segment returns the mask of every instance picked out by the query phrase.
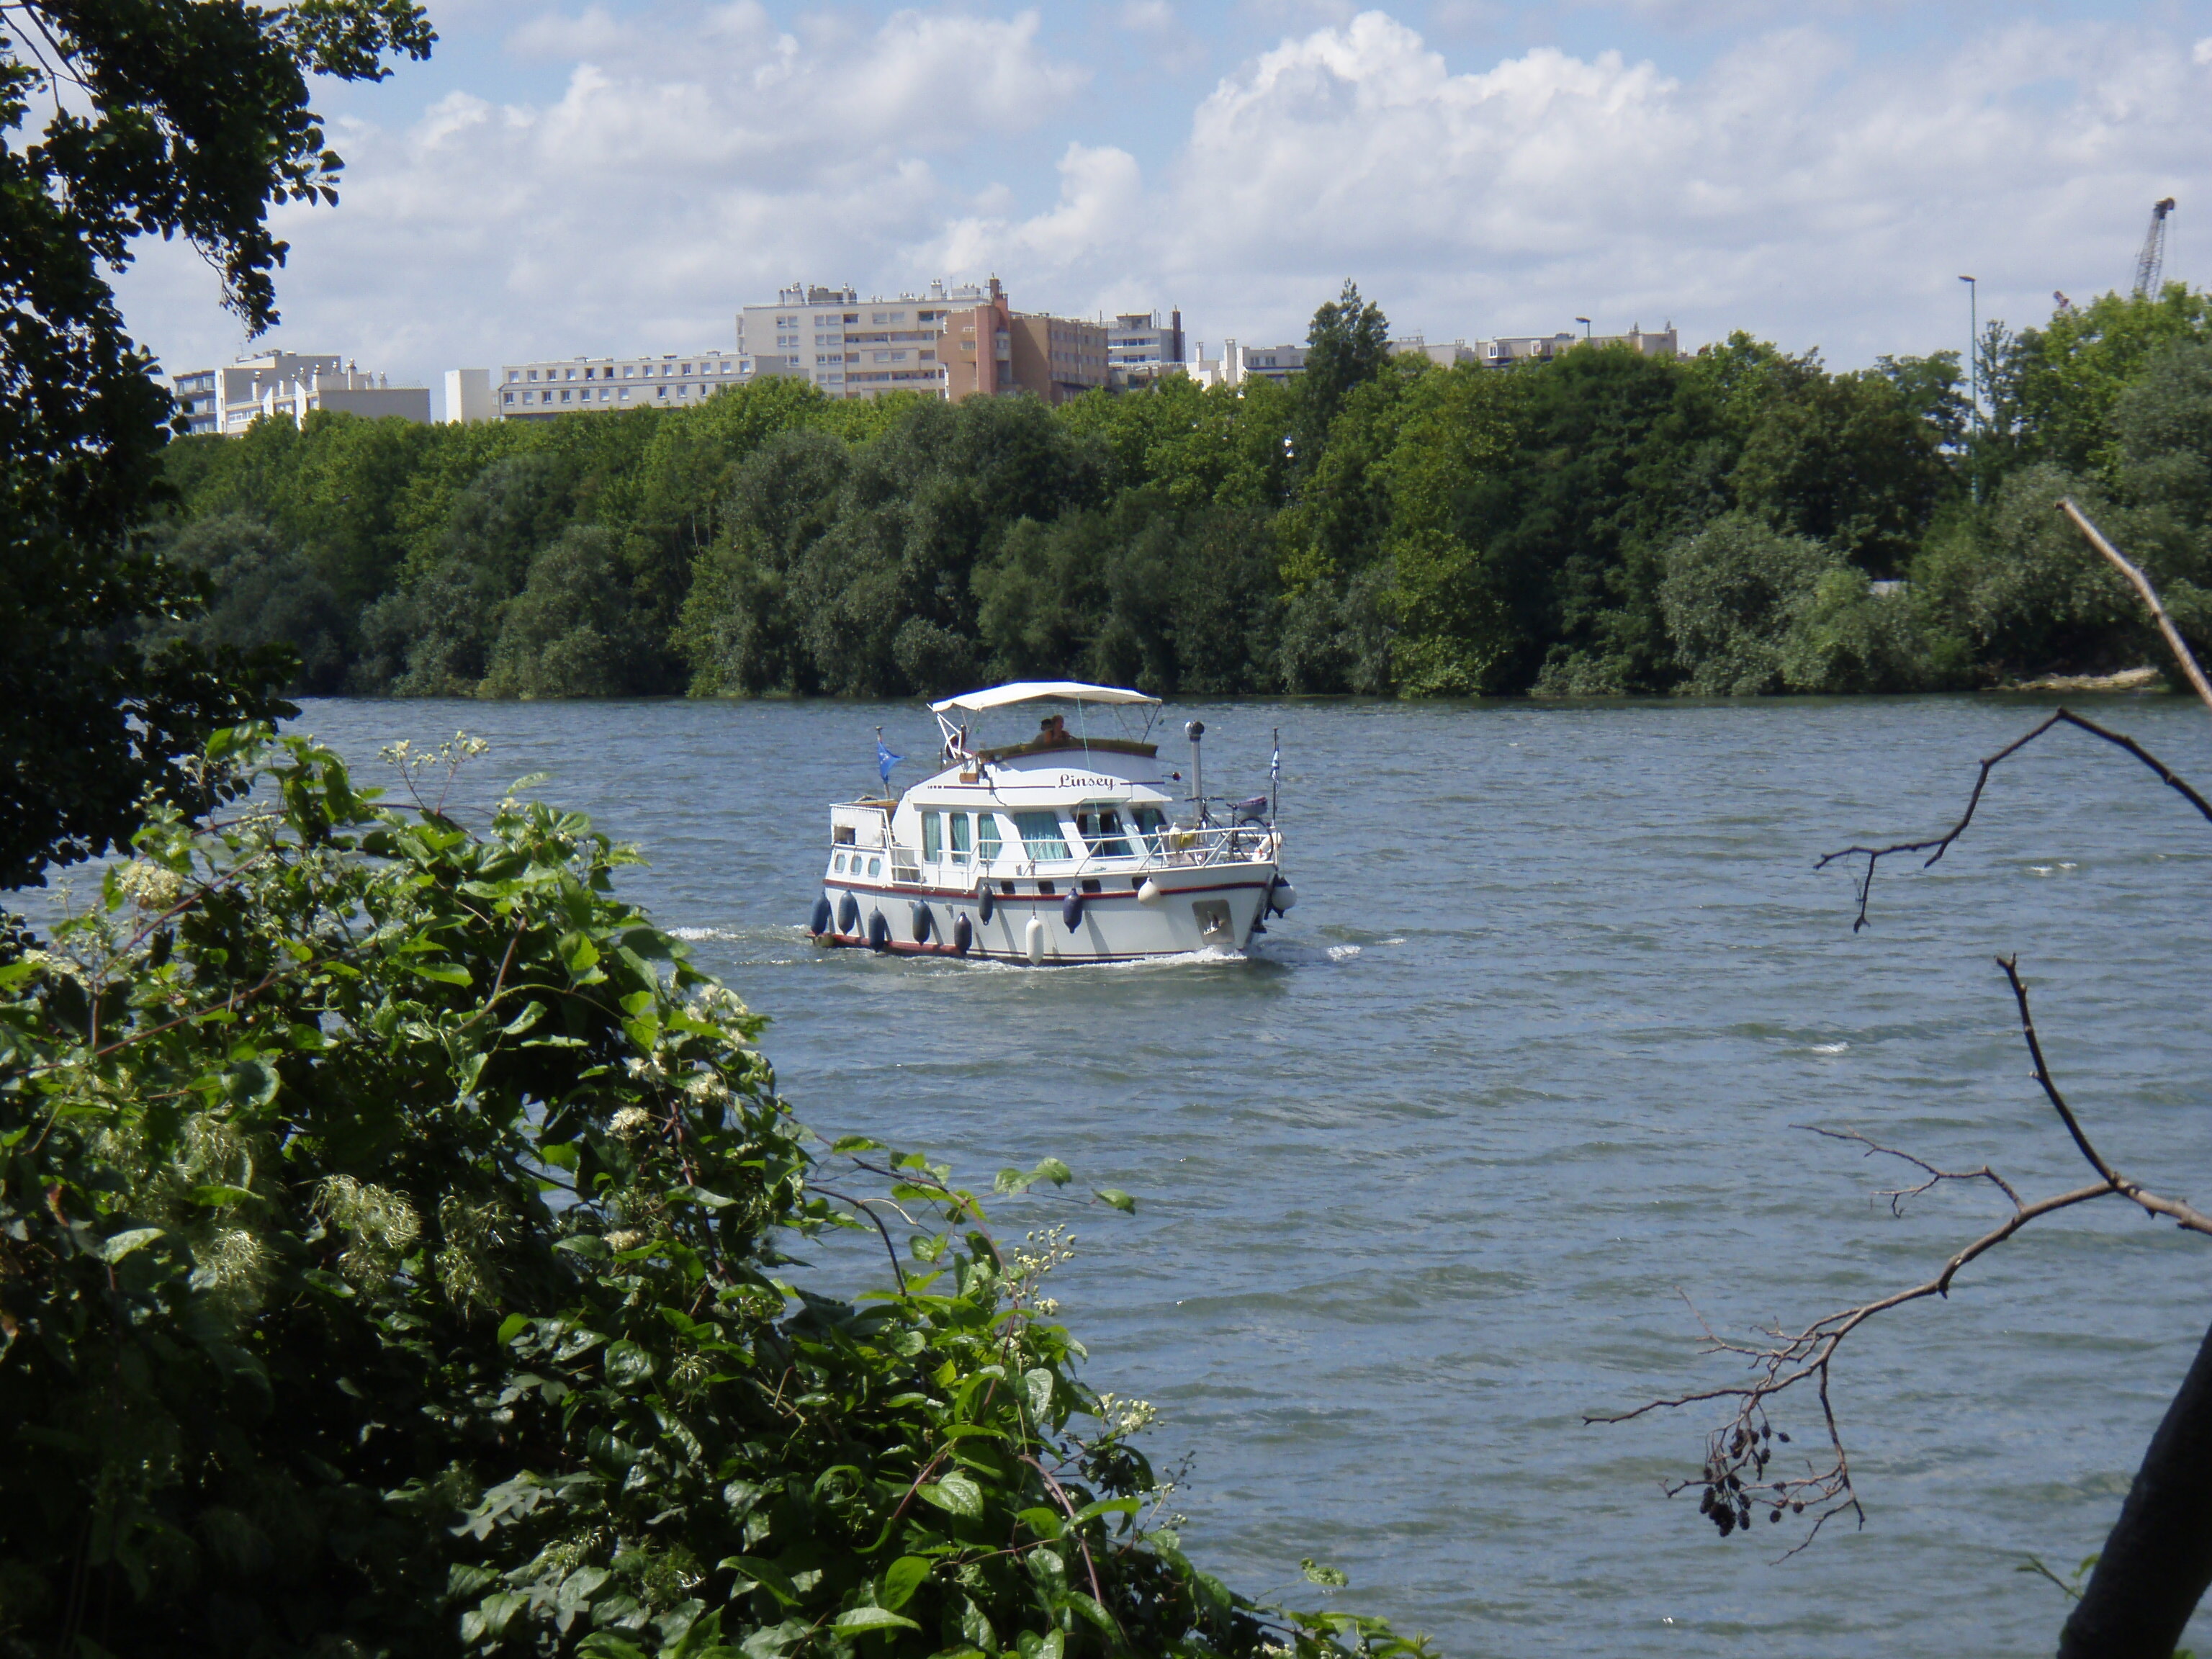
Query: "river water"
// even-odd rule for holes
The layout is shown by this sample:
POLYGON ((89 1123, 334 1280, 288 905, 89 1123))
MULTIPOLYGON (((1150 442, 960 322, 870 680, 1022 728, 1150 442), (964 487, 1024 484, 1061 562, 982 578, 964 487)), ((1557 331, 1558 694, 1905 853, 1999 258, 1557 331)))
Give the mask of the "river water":
MULTIPOLYGON (((2112 1205, 2054 1216, 1966 1273, 1951 1298, 1889 1314, 1847 1345, 1834 1387, 1869 1514, 1777 1565, 1796 1528, 1764 1524, 1726 1542, 1661 1484, 1698 1468, 1708 1418, 1698 1409, 1600 1427, 1581 1418, 1735 1375, 1700 1352, 1695 1306, 1724 1334, 1825 1312, 1921 1279, 2004 1210, 1993 1188, 1945 1189, 1893 1214, 1873 1195, 1899 1175, 1796 1126, 1852 1127, 1954 1167, 1990 1163, 2031 1196, 2087 1179, 2031 1080, 1994 952, 2020 952, 2055 1067, 2111 1159, 2154 1188, 2212 1200, 2204 964, 2212 960, 2212 831, 2142 768, 2077 732, 2057 732, 1997 772, 1969 836, 1930 873, 1886 866, 1866 932, 1853 934, 1851 878, 1812 867, 1825 848, 1945 827, 1965 800, 1976 761, 2033 723, 2048 702, 1991 698, 1553 706, 1248 702, 1169 709, 1206 720, 1208 786, 1240 795, 1264 788, 1270 732, 1281 731, 1283 816, 1301 904, 1242 959, 1042 971, 817 951, 802 932, 827 843, 825 804, 872 782, 874 726, 916 758, 935 752, 927 714, 904 704, 312 702, 298 720, 374 770, 380 744, 470 731, 495 743, 456 797, 473 804, 524 772, 650 859, 626 886, 775 1022, 766 1041, 803 1120, 945 1155, 972 1182, 1048 1153, 1139 1199, 1138 1214, 1009 1208, 1002 1229, 1071 1219, 1079 1254, 1054 1280, 1097 1386, 1156 1402, 1155 1461, 1195 1457, 1177 1502, 1194 1554, 1248 1592, 1282 1588, 1309 1555, 1350 1572, 1338 1606, 1385 1613, 1455 1655, 2030 1655, 2051 1651, 2066 1605, 2057 1589, 2016 1570, 2033 1555, 2065 1573, 2094 1550, 2212 1312, 2208 1246, 2112 1205)), ((2181 698, 2083 700, 2199 781, 2212 781, 2212 721, 2181 698)), ((1811 1399, 1778 1407, 1779 1426, 1818 1438, 1811 1399)))

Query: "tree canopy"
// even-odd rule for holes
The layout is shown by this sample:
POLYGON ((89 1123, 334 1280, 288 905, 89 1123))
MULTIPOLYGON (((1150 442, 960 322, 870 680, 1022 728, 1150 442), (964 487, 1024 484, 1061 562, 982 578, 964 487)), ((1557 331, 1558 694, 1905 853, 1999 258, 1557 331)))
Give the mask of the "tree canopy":
POLYGON ((334 202, 340 166, 309 106, 307 76, 375 80, 392 54, 426 57, 434 38, 420 9, 404 0, 315 0, 271 9, 228 0, 31 1, 9 9, 0 44, 0 291, 8 301, 0 345, 0 629, 9 647, 0 665, 0 888, 34 883, 44 862, 85 858, 128 835, 143 789, 180 790, 187 762, 213 728, 275 708, 274 693, 295 672, 285 650, 208 649, 168 626, 194 611, 206 590, 205 569, 170 559, 143 533, 162 493, 172 404, 150 360, 127 333, 109 281, 140 236, 185 237, 217 267, 227 305, 252 332, 276 321, 272 274, 287 251, 267 227, 269 205, 284 200, 334 202), (27 129, 35 103, 50 112, 35 135, 27 129))
MULTIPOLYGON (((941 1164, 862 1139, 817 1139, 777 1095, 757 1017, 615 889, 633 853, 517 788, 475 832, 443 809, 444 756, 397 756, 414 804, 392 809, 312 741, 250 729, 219 734, 210 756, 247 802, 212 823, 159 808, 89 910, 41 945, 0 941, 0 1648, 9 1653, 268 1659, 351 1655, 779 1659, 780 1656, 1386 1656, 1421 1651, 1370 1619, 1255 1606, 1193 1564, 1158 1512, 1166 1494, 1136 1442, 1149 1410, 1093 1390, 1043 1282, 1066 1250, 1071 1172, 1054 1159, 998 1176, 991 1206, 1035 1223, 1017 1244, 941 1164)), ((1135 1201, 1109 1189, 1083 1200, 1100 1212, 1135 1201)))

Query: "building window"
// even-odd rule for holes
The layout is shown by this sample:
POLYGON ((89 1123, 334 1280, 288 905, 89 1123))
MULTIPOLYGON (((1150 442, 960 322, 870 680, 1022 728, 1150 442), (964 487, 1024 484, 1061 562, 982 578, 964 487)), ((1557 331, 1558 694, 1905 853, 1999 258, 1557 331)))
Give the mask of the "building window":
POLYGON ((507 404, 513 404, 515 400, 514 394, 511 392, 502 393, 504 403, 507 404))
POLYGON ((631 394, 631 388, 625 386, 620 389, 620 400, 628 402, 631 394))
POLYGON ((537 370, 532 368, 528 373, 528 380, 532 382, 536 382, 538 379, 538 374, 537 370))
POLYGON ((683 364, 680 372, 684 375, 688 376, 692 371, 692 365, 688 362, 683 364))
POLYGON ((667 398, 669 388, 665 385, 659 385, 655 389, 657 397, 664 398, 667 398))

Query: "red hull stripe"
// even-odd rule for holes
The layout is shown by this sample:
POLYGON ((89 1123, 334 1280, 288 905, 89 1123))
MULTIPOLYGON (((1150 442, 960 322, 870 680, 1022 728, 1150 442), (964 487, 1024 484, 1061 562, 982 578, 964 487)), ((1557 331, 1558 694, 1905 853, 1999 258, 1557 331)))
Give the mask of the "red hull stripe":
MULTIPOLYGON (((848 891, 858 896, 888 898, 957 900, 976 903, 981 896, 971 890, 858 885, 833 877, 825 878, 824 886, 830 891, 848 891)), ((1263 889, 1271 884, 1264 880, 1162 890, 1164 898, 1212 893, 1263 889)), ((994 895, 994 905, 1022 904, 1057 907, 1065 902, 1067 892, 1048 895, 994 895)), ((1081 894, 1085 905, 1109 900, 1134 900, 1138 896, 1133 889, 1081 894)))

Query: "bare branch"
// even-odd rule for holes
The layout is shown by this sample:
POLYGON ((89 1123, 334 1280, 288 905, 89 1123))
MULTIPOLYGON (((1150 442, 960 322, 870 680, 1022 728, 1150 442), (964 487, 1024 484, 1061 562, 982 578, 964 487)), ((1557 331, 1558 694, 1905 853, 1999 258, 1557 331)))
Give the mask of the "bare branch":
POLYGON ((1884 1155, 1897 1158, 1926 1172, 1929 1179, 1911 1188, 1883 1189, 1875 1195, 1889 1200, 1893 1214, 1902 1216, 1904 1200, 1927 1192, 1945 1181, 1963 1182, 1984 1179, 1993 1183, 2011 1200, 2016 1209, 2025 1203, 2014 1188, 1985 1164, 1971 1171, 1945 1171, 1912 1154, 1881 1144, 1857 1132, 1834 1130, 1810 1125, 1795 1126, 1826 1138, 1860 1143, 1869 1150, 1863 1156, 1884 1155))
POLYGON ((1818 870, 1840 860, 1863 856, 1868 861, 1860 886, 1857 913, 1852 927, 1855 933, 1869 924, 1868 902, 1876 865, 1882 857, 1927 851, 1923 869, 1932 866, 1971 824, 1992 769, 2055 727, 2063 724, 2081 729, 2132 755, 2190 803, 2208 823, 2212 823, 2212 802, 2131 738, 2061 708, 2041 723, 1983 761, 1964 812, 1948 830, 1936 837, 1875 847, 1855 845, 1822 855, 1814 866, 1818 870))
POLYGON ((2209 709, 2212 708, 2212 687, 2144 573, 2122 555, 2080 509, 2071 497, 2062 497, 2057 505, 2092 544, 2136 589, 2153 617, 2170 649, 2194 690, 2209 709))
POLYGON ((1751 1342, 1720 1337, 1700 1313, 1705 1353, 1735 1355, 1747 1363, 1749 1379, 1650 1401, 1623 1413, 1584 1414, 1585 1424, 1626 1422, 1660 1410, 1710 1402, 1729 1402, 1728 1416, 1711 1433, 1701 1474, 1667 1487, 1669 1494, 1701 1487, 1700 1510, 1724 1536, 1749 1527, 1760 1512, 1772 1523, 1814 1510, 1809 1528, 1788 1554, 1806 1547, 1827 1520, 1847 1511, 1865 1521, 1830 1395, 1832 1366, 1844 1340, 1871 1318, 1917 1301, 1945 1297, 1964 1268, 2045 1215, 2114 1196, 2190 1231, 2212 1237, 2212 1218, 2182 1201, 2154 1194, 2121 1175, 2098 1152, 2050 1073, 2014 959, 1998 958, 2013 991, 2038 1083, 2078 1150, 2100 1178, 2090 1184, 2028 1202, 1990 1168, 1952 1172, 1855 1132, 1814 1128, 1812 1132, 1908 1163, 1929 1176, 1917 1186, 1882 1193, 1899 1214, 1904 1200, 1948 1182, 1988 1181, 2011 1199, 2014 1210, 2003 1220, 1955 1252, 1936 1274, 1923 1282, 1822 1316, 1795 1329, 1764 1327, 1751 1342), (1773 1429, 1769 1403, 1808 1380, 1817 1392, 1829 1448, 1821 1460, 1805 1459, 1804 1472, 1778 1475, 1773 1465, 1790 1437, 1773 1429))
POLYGON ((2072 1109, 2051 1078, 2032 1016, 2027 992, 2016 969, 2016 957, 1998 957, 1997 961, 2006 975, 2017 1003, 2024 1038, 2034 1065, 2033 1075, 2085 1159, 2103 1176, 2110 1188, 2152 1213, 2169 1218, 2185 1229, 2212 1237, 2212 1218, 2185 1203, 2152 1194, 2122 1176, 2108 1164, 2089 1141, 2072 1109))

